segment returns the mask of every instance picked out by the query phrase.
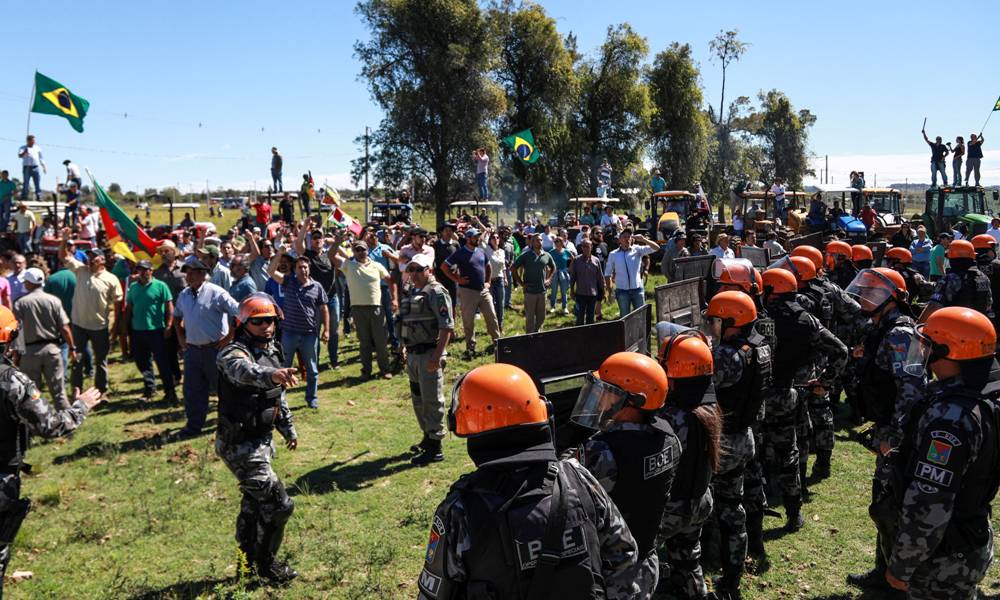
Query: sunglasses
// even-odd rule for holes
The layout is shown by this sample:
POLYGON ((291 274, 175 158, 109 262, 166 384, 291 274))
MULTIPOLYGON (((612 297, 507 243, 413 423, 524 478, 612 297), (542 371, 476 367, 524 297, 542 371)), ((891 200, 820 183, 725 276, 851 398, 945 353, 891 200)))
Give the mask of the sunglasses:
POLYGON ((248 324, 256 326, 260 326, 269 324, 274 323, 277 321, 276 317, 252 317, 247 320, 248 324))
POLYGON ((421 272, 425 270, 425 267, 419 266, 420 265, 416 265, 411 267, 409 265, 406 269, 406 273, 417 273, 421 272))

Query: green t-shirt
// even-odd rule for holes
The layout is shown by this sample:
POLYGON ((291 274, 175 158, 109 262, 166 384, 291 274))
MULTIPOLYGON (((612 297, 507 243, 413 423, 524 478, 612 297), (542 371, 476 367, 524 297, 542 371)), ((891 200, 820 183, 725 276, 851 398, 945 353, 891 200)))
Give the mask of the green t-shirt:
POLYGON ((13 195, 16 189, 16 185, 11 179, 6 181, 0 181, 0 202, 7 201, 9 202, 13 195))
POLYGON ((147 331, 165 328, 165 309, 166 303, 172 301, 172 296, 167 284, 154 278, 149 284, 143 285, 137 281, 130 286, 126 298, 126 303, 132 305, 132 316, 131 325, 134 330, 147 331))
POLYGON ((74 273, 71 269, 64 268, 53 273, 47 278, 43 288, 45 292, 52 294, 59 298, 65 311, 68 315, 72 313, 72 302, 75 290, 76 282, 76 277, 74 273))
POLYGON ((131 273, 129 266, 126 260, 122 259, 118 259, 110 271, 114 275, 123 283, 130 277, 131 273))
POLYGON ((540 255, 529 249, 521 254, 513 263, 512 268, 523 267, 523 273, 522 278, 524 285, 525 292, 528 293, 540 294, 545 292, 544 282, 547 276, 547 268, 551 265, 554 269, 554 262, 551 256, 547 253, 543 251, 540 255))
POLYGON ((948 260, 945 256, 946 249, 940 242, 933 247, 930 253, 930 270, 929 274, 932 276, 943 276, 948 267, 948 260), (937 265, 939 258, 943 260, 943 270, 938 268, 937 265))

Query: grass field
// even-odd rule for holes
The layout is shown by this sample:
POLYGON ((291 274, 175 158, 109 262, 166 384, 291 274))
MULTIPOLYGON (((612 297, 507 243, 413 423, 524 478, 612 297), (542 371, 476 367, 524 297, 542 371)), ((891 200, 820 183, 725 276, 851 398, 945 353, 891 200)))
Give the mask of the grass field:
MULTIPOLYGON (((473 468, 461 440, 450 436, 445 440, 446 461, 423 469, 409 466, 407 448, 420 437, 410 405, 406 378, 360 383, 356 337, 342 338, 342 368, 320 371, 320 410, 305 409, 302 386, 288 394, 301 440, 297 452, 280 449, 274 467, 293 495, 296 507, 288 526, 284 551, 301 575, 290 588, 281 590, 249 588, 234 582, 235 552, 233 529, 240 499, 235 480, 214 454, 212 433, 180 442, 171 435, 183 425, 182 409, 140 401, 141 384, 132 365, 117 361, 112 368, 110 402, 99 408, 71 438, 36 444, 27 455, 34 472, 24 479, 24 493, 34 499, 34 507, 18 537, 10 570, 33 571, 34 578, 7 587, 9 599, 68 598, 151 599, 160 598, 303 598, 385 599, 414 598, 431 516, 453 480, 473 468)), ((812 487, 815 499, 803 508, 808 525, 796 535, 783 535, 781 519, 767 518, 765 535, 774 566, 763 575, 745 580, 746 599, 833 599, 868 598, 844 583, 845 574, 871 566, 874 536, 866 511, 873 461, 870 454, 848 438, 849 429, 839 429, 833 477, 812 487)), ((471 367, 488 359, 461 361, 461 342, 452 346, 446 384, 471 367)), ((982 588, 992 595, 1000 591, 1000 572, 994 567, 982 588)), ((507 331, 523 332, 523 316, 507 313, 507 331)), ((569 324, 569 318, 549 316, 546 327, 569 324)), ((489 343, 479 322, 480 348, 489 343)))

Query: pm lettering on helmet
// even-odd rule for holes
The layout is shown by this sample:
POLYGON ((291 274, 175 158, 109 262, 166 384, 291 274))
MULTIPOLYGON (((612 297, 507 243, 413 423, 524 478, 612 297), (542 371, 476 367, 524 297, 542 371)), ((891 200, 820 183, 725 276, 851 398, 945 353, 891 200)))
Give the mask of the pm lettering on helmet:
POLYGON ((933 484, 945 487, 950 487, 954 473, 949 470, 937 467, 922 461, 918 461, 914 475, 916 477, 927 481, 933 484))
MULTIPOLYGON (((560 560, 587 553, 587 547, 586 536, 582 525, 575 525, 565 530, 562 541, 562 550, 559 555, 560 560)), ((542 543, 540 539, 525 542, 517 541, 516 545, 519 564, 522 571, 535 568, 542 553, 542 543)))
POLYGON ((673 446, 668 446, 659 453, 644 457, 644 479, 648 480, 672 468, 677 463, 677 457, 674 455, 673 446))

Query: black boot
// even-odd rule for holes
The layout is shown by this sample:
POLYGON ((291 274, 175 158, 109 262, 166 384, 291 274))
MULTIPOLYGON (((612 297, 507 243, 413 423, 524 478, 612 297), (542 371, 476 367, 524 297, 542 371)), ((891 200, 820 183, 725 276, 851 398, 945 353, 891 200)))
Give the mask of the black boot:
POLYGON ((236 540, 238 545, 237 566, 236 577, 241 579, 254 572, 254 565, 256 557, 256 544, 258 524, 258 516, 256 512, 256 503, 248 497, 244 496, 241 507, 241 511, 236 521, 236 540))
POLYGON ((709 570, 715 570, 721 567, 723 558, 722 554, 722 550, 725 546, 725 538, 723 537, 723 528, 714 515, 713 517, 703 523, 701 538, 701 563, 704 569, 709 570))
POLYGON ((740 582, 742 571, 742 564, 738 569, 727 564, 723 569, 723 573, 722 577, 715 579, 714 584, 715 589, 714 596, 717 600, 742 600, 742 596, 740 590, 740 582))
POLYGON ((415 453, 419 453, 423 451, 426 447, 429 440, 430 439, 426 433, 423 436, 421 441, 417 444, 412 445, 410 448, 410 452, 415 453))
POLYGON ((441 440, 429 439, 422 452, 411 459, 411 464, 419 466, 427 465, 435 462, 439 462, 444 460, 442 449, 441 440))
POLYGON ((786 511, 786 530, 790 532, 795 532, 801 530, 805 523, 805 521, 801 514, 802 499, 801 496, 789 496, 784 496, 784 504, 786 511))
POLYGON ((747 550, 747 554, 751 561, 747 568, 748 571, 755 574, 759 574, 769 570, 770 564, 766 551, 762 535, 764 514, 761 510, 760 512, 748 512, 746 518, 746 528, 748 541, 747 550))
POLYGON ((831 473, 831 462, 832 452, 828 450, 821 450, 817 452, 816 461, 813 466, 812 475, 813 479, 821 480, 830 477, 831 473))
POLYGON ((800 486, 801 492, 801 500, 804 502, 809 502, 811 494, 807 488, 807 469, 808 465, 807 461, 801 461, 799 464, 800 486))
POLYGON ((278 488, 275 493, 277 510, 271 514, 269 523, 262 521, 259 526, 261 534, 257 545, 255 555, 256 571, 259 577, 264 579, 273 584, 280 585, 287 584, 299 574, 284 562, 277 559, 277 553, 282 542, 285 526, 293 511, 293 505, 279 481, 278 488))

